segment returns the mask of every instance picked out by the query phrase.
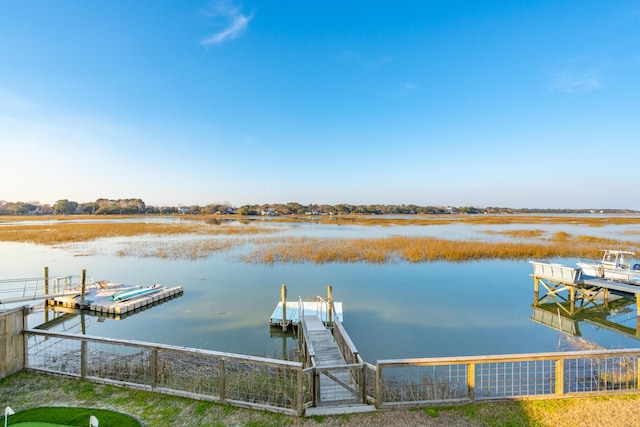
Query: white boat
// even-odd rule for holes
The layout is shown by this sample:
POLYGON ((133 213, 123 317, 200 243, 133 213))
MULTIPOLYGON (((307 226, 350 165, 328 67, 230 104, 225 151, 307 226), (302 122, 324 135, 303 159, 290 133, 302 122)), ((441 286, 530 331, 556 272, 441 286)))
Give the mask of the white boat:
POLYGON ((581 268, 584 275, 605 278, 605 279, 640 285, 640 263, 631 263, 636 253, 630 251, 610 250, 605 250, 601 262, 588 261, 588 262, 581 261, 576 264, 581 268))

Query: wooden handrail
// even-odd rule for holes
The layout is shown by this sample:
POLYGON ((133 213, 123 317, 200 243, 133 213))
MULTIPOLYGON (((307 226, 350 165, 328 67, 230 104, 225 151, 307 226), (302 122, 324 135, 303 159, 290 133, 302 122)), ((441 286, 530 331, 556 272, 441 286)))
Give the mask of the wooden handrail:
POLYGON ((423 366, 429 366, 459 364, 477 363, 509 362, 543 360, 556 360, 564 358, 569 358, 578 359, 596 357, 627 356, 640 355, 640 349, 630 349, 598 350, 559 352, 533 353, 494 355, 466 356, 427 358, 397 359, 378 360, 377 367, 423 366))

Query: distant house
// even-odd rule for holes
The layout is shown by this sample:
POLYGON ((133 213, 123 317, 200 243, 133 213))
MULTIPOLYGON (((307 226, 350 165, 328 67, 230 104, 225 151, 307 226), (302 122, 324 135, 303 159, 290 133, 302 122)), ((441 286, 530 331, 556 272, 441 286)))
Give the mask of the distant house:
POLYGON ((188 207, 178 207, 177 209, 178 213, 183 215, 189 213, 189 211, 190 211, 188 207))

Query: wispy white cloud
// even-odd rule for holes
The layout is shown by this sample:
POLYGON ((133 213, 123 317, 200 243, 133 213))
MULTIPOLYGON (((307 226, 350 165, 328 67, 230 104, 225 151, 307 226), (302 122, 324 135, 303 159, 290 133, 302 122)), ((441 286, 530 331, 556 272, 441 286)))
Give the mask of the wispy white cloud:
POLYGON ((410 82, 406 82, 402 84, 401 84, 394 92, 392 96, 395 98, 401 98, 406 96, 418 88, 419 87, 415 84, 410 82))
POLYGON ((234 6, 230 0, 220 0, 212 4, 208 15, 217 18, 221 18, 226 21, 223 29, 202 40, 201 44, 205 46, 215 44, 219 44, 225 41, 238 38, 246 29, 254 14, 245 15, 241 13, 240 9, 234 6))
POLYGON ((555 75, 551 83, 550 88, 550 93, 562 93, 569 94, 590 92, 599 89, 602 85, 598 72, 594 70, 590 70, 579 74, 572 72, 563 72, 555 75))

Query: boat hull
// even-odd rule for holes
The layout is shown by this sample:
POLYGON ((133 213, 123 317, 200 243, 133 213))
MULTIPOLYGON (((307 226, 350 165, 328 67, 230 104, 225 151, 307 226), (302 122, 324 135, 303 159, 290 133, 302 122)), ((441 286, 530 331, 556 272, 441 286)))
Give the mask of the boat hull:
POLYGON ((603 278, 605 279, 640 285, 640 271, 625 269, 612 268, 601 264, 589 263, 576 263, 581 268, 584 275, 603 278))

